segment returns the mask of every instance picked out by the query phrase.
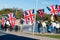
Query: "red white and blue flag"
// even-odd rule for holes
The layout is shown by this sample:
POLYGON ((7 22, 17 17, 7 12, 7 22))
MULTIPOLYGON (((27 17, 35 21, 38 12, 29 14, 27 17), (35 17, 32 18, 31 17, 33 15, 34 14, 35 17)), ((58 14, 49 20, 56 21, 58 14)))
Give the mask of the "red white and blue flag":
POLYGON ((12 26, 12 28, 15 26, 16 16, 14 13, 9 13, 8 15, 8 19, 10 22, 12 26))
POLYGON ((24 15, 24 20, 25 18, 27 25, 28 23, 28 16, 25 10, 24 15))
POLYGON ((57 16, 56 15, 58 11, 57 6, 58 5, 53 5, 49 7, 46 8, 54 15, 54 17, 57 21, 57 16))
POLYGON ((56 15, 57 11, 57 7, 54 5, 51 6, 46 8, 54 15, 56 15))
POLYGON ((60 12, 60 5, 58 5, 57 8, 58 8, 58 12, 60 12))
POLYGON ((2 22, 3 28, 5 25, 6 21, 4 17, 2 17, 2 22))
POLYGON ((27 24, 29 19, 32 24, 34 20, 34 9, 32 10, 28 10, 24 12, 24 17, 26 20, 26 22, 27 24))
POLYGON ((43 21, 44 19, 44 9, 40 9, 36 12, 39 13, 43 21))

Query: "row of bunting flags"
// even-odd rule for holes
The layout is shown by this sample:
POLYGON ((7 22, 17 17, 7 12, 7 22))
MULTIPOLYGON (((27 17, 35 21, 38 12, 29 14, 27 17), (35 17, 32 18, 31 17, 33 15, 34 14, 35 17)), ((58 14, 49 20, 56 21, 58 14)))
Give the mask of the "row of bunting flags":
MULTIPOLYGON (((54 17, 57 21, 57 15, 56 15, 59 11, 60 13, 60 5, 53 5, 49 7, 47 7, 47 8, 54 17)), ((33 23, 34 17, 33 19, 34 15, 34 10, 28 10, 24 12, 24 18, 26 19, 26 23, 28 23, 28 19, 30 19, 31 23, 33 23)), ((39 14, 43 21, 44 21, 44 9, 41 9, 37 10, 37 14, 38 12, 39 14)))
MULTIPOLYGON (((24 18, 27 24, 28 24, 28 22, 29 20, 32 24, 34 22, 34 18, 35 14, 34 13, 34 9, 32 10, 28 10, 24 11, 24 18)), ((46 8, 50 11, 51 15, 52 13, 53 15, 57 21, 57 16, 56 15, 59 11, 60 13, 60 5, 53 5, 49 7, 46 8)), ((7 13, 7 18, 10 22, 12 26, 13 27, 14 27, 16 18, 16 15, 13 13, 9 13, 8 15, 7 13)), ((44 19, 44 9, 39 9, 38 11, 37 9, 37 14, 38 12, 41 17, 43 21, 44 19)), ((2 23, 4 27, 4 25, 6 21, 4 20, 6 19, 2 17, 2 23)))

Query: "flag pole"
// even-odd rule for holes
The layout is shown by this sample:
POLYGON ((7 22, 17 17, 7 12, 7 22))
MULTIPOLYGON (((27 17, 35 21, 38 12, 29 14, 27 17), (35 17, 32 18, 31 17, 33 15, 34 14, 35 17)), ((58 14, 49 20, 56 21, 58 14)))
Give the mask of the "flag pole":
POLYGON ((34 36, 34 31, 36 23, 36 12, 37 8, 38 0, 36 0, 36 4, 35 9, 36 7, 35 11, 35 15, 34 18, 35 16, 34 21, 33 30, 33 34, 34 36))

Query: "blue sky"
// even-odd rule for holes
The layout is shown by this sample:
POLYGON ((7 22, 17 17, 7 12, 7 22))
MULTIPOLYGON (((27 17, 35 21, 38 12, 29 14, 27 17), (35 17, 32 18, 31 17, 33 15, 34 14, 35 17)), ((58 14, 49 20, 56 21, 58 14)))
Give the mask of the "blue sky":
POLYGON ((36 0, 0 0, 0 9, 7 8, 16 8, 25 10, 32 9, 41 9, 45 9, 45 12, 48 13, 49 12, 47 8, 46 9, 47 6, 56 5, 56 4, 60 5, 60 0, 38 0, 37 7, 37 8, 36 7, 36 0))

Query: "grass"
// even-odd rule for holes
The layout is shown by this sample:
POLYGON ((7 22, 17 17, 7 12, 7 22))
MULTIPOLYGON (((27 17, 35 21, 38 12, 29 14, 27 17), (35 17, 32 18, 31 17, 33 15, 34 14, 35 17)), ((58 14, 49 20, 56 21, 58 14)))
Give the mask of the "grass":
POLYGON ((35 34, 33 35, 42 36, 46 37, 55 38, 60 39, 60 34, 55 34, 57 35, 51 34, 35 34))
MULTIPOLYGON (((60 39, 60 34, 52 34, 46 33, 48 34, 33 34, 37 36, 49 37, 52 38, 60 39)), ((30 33, 27 34, 33 35, 30 33)))

